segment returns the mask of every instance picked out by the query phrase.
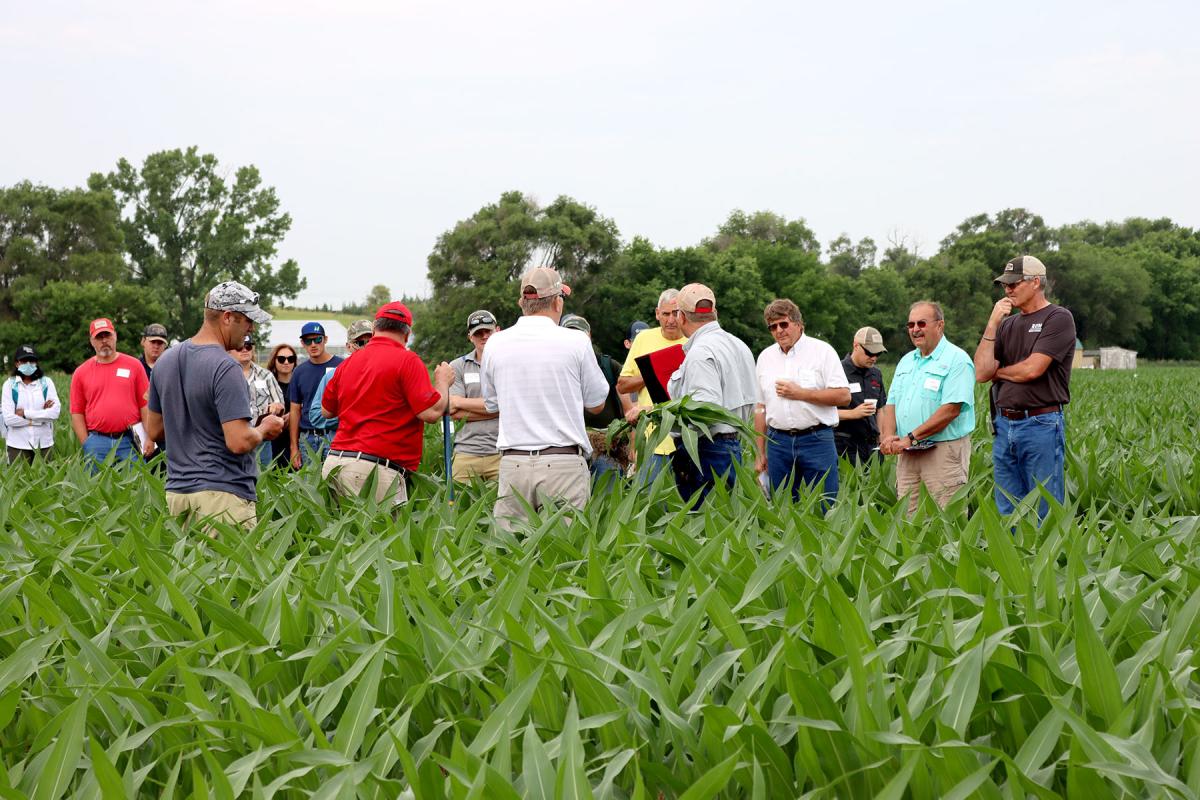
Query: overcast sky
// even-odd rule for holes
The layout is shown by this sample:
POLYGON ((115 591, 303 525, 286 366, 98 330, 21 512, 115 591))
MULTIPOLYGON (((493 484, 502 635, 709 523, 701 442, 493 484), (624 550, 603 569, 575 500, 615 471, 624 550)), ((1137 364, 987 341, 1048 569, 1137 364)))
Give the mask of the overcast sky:
POLYGON ((427 293, 426 258, 438 235, 511 188, 547 202, 565 193, 614 219, 626 241, 639 234, 662 246, 689 245, 712 233, 732 209, 766 209, 807 220, 824 245, 837 236, 906 237, 926 254, 967 215, 1023 205, 1052 223, 1164 215, 1190 227, 1200 226, 1200 4, 1140 2, 881 3, 537 2, 223 2, 5 2, 0 15, 0 56, 5 118, 0 130, 0 185, 26 180, 57 186, 82 185, 92 171, 108 171, 122 155, 137 163, 153 151, 196 144, 229 168, 254 163, 295 220, 280 255, 297 259, 310 287, 300 298, 305 303, 360 301, 372 285, 383 282, 396 293, 427 293))

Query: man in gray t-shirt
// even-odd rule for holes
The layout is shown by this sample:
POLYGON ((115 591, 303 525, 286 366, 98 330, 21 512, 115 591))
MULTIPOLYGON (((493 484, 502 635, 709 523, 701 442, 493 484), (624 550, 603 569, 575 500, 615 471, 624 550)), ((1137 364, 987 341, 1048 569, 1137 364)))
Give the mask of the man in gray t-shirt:
POLYGON ((454 480, 465 482, 474 477, 495 480, 499 477, 500 455, 497 449, 497 441, 499 424, 498 415, 484 410, 479 379, 480 366, 486 341, 498 328, 495 317, 484 309, 470 314, 467 323, 468 338, 474 346, 473 351, 451 362, 455 377, 450 389, 451 415, 455 420, 466 420, 456 434, 452 476, 454 480))
POLYGON ((253 453, 261 442, 277 437, 285 425, 281 416, 265 415, 258 426, 250 426, 249 392, 239 364, 226 351, 252 331, 254 324, 271 320, 257 305, 258 295, 237 282, 225 282, 217 286, 207 295, 203 326, 194 337, 172 348, 156 362, 149 388, 147 434, 156 441, 168 440, 166 498, 171 514, 183 516, 196 515, 251 527, 255 522, 257 464, 253 453))

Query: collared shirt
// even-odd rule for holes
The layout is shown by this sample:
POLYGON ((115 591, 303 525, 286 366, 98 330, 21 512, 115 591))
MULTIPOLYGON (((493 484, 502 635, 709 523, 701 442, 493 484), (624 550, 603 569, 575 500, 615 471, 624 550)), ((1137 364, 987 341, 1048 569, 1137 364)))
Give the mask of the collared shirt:
MULTIPOLYGON (((642 377, 636 358, 676 345, 686 345, 688 339, 681 334, 679 339, 670 340, 665 337, 660 327, 640 331, 631 344, 629 352, 620 373, 620 377, 642 377)), ((673 439, 668 437, 656 448, 655 453, 661 455, 669 455, 676 449, 673 439)), ((644 385, 637 395, 637 403, 641 406, 649 407, 654 405, 648 390, 644 385)), ((654 430, 652 426, 647 429, 647 436, 654 430)))
POLYGON ((767 426, 782 430, 800 430, 823 424, 834 428, 838 423, 837 407, 779 397, 775 388, 776 381, 782 379, 795 382, 805 389, 847 388, 849 384, 835 351, 828 343, 803 334, 785 354, 778 343, 772 344, 759 355, 756 367, 760 402, 764 405, 767 426))
POLYGON ((559 327, 549 316, 522 316, 515 325, 495 333, 488 340, 480 370, 480 388, 487 412, 500 413, 497 444, 498 449, 538 450, 549 447, 578 445, 588 454, 591 450, 584 423, 583 409, 604 404, 611 388, 601 371, 588 336, 580 331, 559 327))
POLYGON ((897 435, 903 437, 921 425, 942 405, 952 403, 962 404, 960 413, 946 428, 929 438, 935 441, 950 441, 972 433, 975 427, 974 406, 975 377, 973 360, 963 350, 943 338, 927 358, 917 348, 902 357, 895 372, 888 404, 895 406, 897 435))
POLYGON ((367 344, 343 361, 335 370, 325 389, 323 404, 340 421, 331 445, 332 449, 361 452, 395 461, 411 472, 419 467, 423 450, 424 424, 416 415, 439 401, 442 396, 432 385, 427 369, 419 357, 399 342, 385 336, 374 336, 367 344))
POLYGON ((250 420, 253 425, 261 417, 265 415, 270 404, 275 403, 284 404, 282 390, 274 376, 266 369, 257 364, 251 363, 251 371, 246 377, 250 398, 251 415, 250 420))
MULTIPOLYGON (((754 357, 745 343, 721 328, 717 321, 706 324, 694 332, 684 348, 685 360, 670 378, 668 390, 672 398, 690 396, 694 401, 712 403, 728 410, 736 416, 746 421, 752 420, 758 392, 754 357)), ((730 425, 718 424, 711 426, 711 433, 728 433, 734 430, 730 425)))
MULTIPOLYGON (((494 455, 497 451, 497 441, 499 430, 499 418, 482 420, 467 420, 458 430, 455 436, 455 452, 471 455, 494 455)), ((455 377, 449 391, 450 395, 474 399, 481 398, 480 375, 480 362, 472 351, 451 362, 455 377)))
POLYGON ((60 414, 61 408, 55 385, 49 378, 44 377, 27 384, 19 376, 5 380, 1 386, 3 422, 8 429, 6 440, 8 446, 23 450, 45 449, 54 445, 54 424, 60 414), (19 416, 15 413, 18 408, 24 410, 24 416, 19 416), (49 409, 44 407, 48 400, 53 402, 49 409))
MULTIPOLYGON (((877 411, 887 405, 888 395, 880 370, 875 366, 861 367, 854 364, 851 354, 842 359, 842 367, 849 383, 851 394, 851 402, 847 408, 852 409, 858 407, 866 400, 875 400, 877 411)), ((877 414, 861 419, 840 420, 837 433, 839 437, 848 436, 860 442, 873 446, 878 444, 879 438, 877 414)))
POLYGON ((146 405, 146 393, 149 387, 149 381, 140 362, 130 355, 119 353, 114 361, 102 364, 94 357, 87 360, 75 370, 70 383, 70 413, 84 415, 87 430, 113 435, 121 434, 142 420, 140 409, 146 405))

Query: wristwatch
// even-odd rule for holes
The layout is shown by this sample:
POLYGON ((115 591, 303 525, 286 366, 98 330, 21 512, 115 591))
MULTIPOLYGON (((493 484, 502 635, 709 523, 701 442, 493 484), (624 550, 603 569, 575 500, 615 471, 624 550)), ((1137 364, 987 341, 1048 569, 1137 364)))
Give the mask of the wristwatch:
POLYGON ((907 437, 911 445, 916 445, 918 441, 911 430, 907 437))

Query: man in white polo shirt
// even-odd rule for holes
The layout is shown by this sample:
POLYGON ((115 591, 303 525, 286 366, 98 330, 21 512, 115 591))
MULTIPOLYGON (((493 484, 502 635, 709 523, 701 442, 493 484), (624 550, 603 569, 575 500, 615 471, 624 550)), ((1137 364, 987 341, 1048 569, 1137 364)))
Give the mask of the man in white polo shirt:
POLYGON ((760 401, 755 414, 755 425, 758 435, 757 472, 766 471, 772 489, 777 489, 790 477, 793 501, 798 498, 801 484, 813 485, 822 480, 825 507, 837 496, 839 484, 838 461, 833 432, 839 421, 837 406, 849 404, 851 397, 848 380, 835 351, 828 343, 805 335, 801 312, 792 300, 776 299, 765 308, 764 319, 775 342, 759 355, 756 368, 760 401))
POLYGON ((501 454, 498 491, 494 512, 498 524, 507 530, 526 516, 526 503, 536 511, 553 499, 581 508, 589 498, 591 485, 587 457, 591 451, 584 424, 583 412, 599 413, 605 406, 610 387, 597 363, 589 338, 580 331, 558 327, 565 299, 570 291, 553 268, 534 268, 521 277, 519 306, 524 314, 513 327, 494 333, 488 341, 480 368, 480 388, 486 412, 500 414, 497 447, 501 454))

